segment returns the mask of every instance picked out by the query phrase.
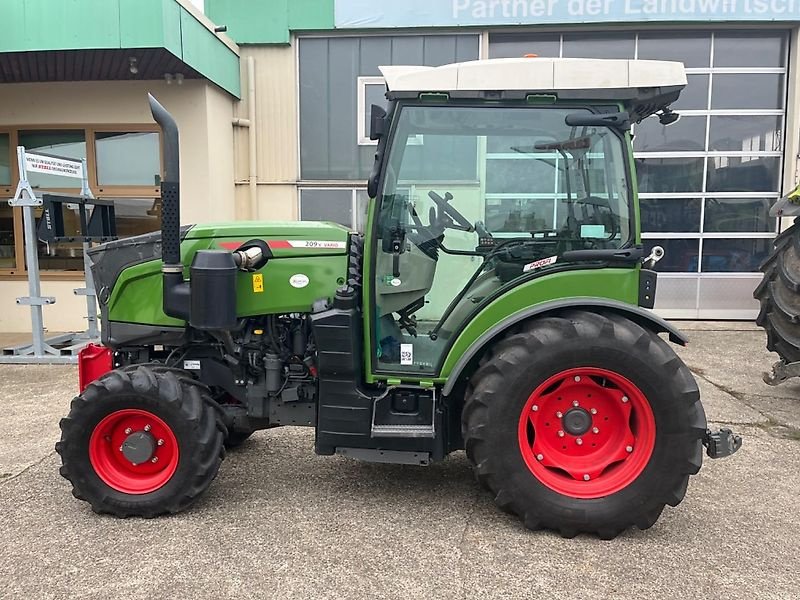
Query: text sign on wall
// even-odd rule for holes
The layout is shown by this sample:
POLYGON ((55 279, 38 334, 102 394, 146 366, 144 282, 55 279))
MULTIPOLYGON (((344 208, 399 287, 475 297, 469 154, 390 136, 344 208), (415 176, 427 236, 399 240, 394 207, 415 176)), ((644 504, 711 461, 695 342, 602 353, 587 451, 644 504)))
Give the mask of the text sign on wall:
POLYGON ((83 162, 29 153, 25 152, 25 167, 28 172, 36 172, 75 178, 82 179, 83 177, 82 163, 83 162))
POLYGON ((335 0, 335 28, 348 28, 430 27, 469 25, 560 24, 618 22, 733 21, 800 21, 800 0, 335 0))

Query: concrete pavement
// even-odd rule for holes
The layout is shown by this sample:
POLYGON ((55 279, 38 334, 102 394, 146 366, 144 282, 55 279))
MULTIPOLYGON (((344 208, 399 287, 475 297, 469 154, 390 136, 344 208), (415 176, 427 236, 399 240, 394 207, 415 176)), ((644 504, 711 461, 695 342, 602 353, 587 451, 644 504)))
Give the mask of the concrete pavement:
POLYGON ((336 457, 315 457, 311 430, 285 428, 256 433, 239 451, 230 452, 209 492, 188 512, 156 520, 102 518, 69 494, 69 484, 57 474, 59 460, 52 450, 59 433, 57 422, 66 413, 77 379, 74 367, 0 366, 0 387, 5 405, 0 418, 0 598, 117 598, 122 596, 192 598, 655 598, 698 597, 787 599, 800 597, 800 500, 800 382, 771 388, 759 379, 775 358, 764 350, 764 333, 749 324, 683 323, 692 343, 679 352, 698 378, 709 419, 732 426, 746 437, 742 450, 729 460, 707 461, 679 507, 666 510, 657 524, 646 532, 633 530, 608 543, 584 535, 569 541, 547 532, 529 532, 514 518, 499 511, 474 482, 463 452, 428 468, 360 463, 336 457))

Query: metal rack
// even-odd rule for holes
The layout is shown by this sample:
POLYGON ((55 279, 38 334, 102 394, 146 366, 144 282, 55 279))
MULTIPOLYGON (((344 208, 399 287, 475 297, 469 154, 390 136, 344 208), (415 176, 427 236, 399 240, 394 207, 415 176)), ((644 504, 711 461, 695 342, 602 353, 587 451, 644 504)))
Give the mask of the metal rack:
POLYGON ((25 148, 18 145, 17 154, 20 178, 13 198, 8 201, 11 207, 22 207, 25 252, 28 280, 28 296, 17 298, 17 304, 30 306, 31 314, 32 338, 30 343, 4 348, 0 357, 0 363, 64 364, 77 362, 78 352, 89 343, 99 340, 96 295, 88 255, 90 243, 116 239, 114 208, 112 202, 95 199, 89 187, 86 159, 80 161, 52 155, 26 153, 25 148), (87 328, 84 332, 69 333, 45 338, 42 307, 55 304, 55 297, 42 296, 38 254, 37 250, 39 241, 55 245, 66 242, 82 242, 86 286, 74 290, 74 294, 85 296, 87 308, 87 328), (56 174, 81 179, 81 192, 76 196, 44 193, 37 197, 28 180, 28 171, 56 174), (80 236, 66 235, 63 214, 64 204, 78 204, 80 227, 80 236), (34 209, 43 207, 43 216, 37 230, 34 209), (91 208, 91 217, 87 214, 91 208))

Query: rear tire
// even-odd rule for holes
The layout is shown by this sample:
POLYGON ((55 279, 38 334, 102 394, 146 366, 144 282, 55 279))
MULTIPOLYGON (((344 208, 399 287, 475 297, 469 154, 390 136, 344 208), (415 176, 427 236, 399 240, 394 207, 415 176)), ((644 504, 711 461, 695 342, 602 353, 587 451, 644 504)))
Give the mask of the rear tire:
POLYGON ((466 452, 475 469, 477 480, 491 492, 500 508, 519 516, 529 529, 554 529, 566 538, 585 532, 609 540, 633 525, 645 530, 654 524, 666 504, 676 506, 685 496, 689 476, 698 472, 702 462, 702 439, 707 426, 696 383, 684 364, 661 337, 618 315, 574 311, 527 322, 493 346, 472 378, 462 418, 466 452))
POLYGON ((755 322, 767 332, 767 349, 777 353, 783 361, 788 363, 800 361, 800 224, 796 222, 774 240, 772 253, 762 264, 760 268, 764 275, 761 282, 754 292, 754 296, 760 303, 760 312, 755 322))
POLYGON ((176 513, 190 506, 207 488, 216 475, 224 455, 223 441, 227 432, 207 388, 180 370, 148 366, 137 366, 108 372, 90 385, 72 401, 70 414, 60 422, 62 437, 56 448, 62 459, 61 475, 72 483, 74 497, 90 503, 95 512, 112 514, 119 517, 137 516, 152 517, 166 513, 176 513))

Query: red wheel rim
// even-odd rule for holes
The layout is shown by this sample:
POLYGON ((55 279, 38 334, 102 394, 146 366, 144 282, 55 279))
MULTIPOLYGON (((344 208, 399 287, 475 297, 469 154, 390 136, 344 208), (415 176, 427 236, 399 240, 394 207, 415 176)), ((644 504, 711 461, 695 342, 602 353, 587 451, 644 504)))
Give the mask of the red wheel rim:
POLYGON ((652 409, 644 394, 630 380, 615 372, 593 367, 582 367, 565 370, 549 378, 534 390, 525 405, 520 418, 518 432, 520 448, 528 468, 541 483, 560 494, 583 499, 604 497, 616 493, 631 484, 641 473, 649 462, 655 444, 656 428, 652 409))
POLYGON ((89 456, 92 467, 100 479, 115 490, 130 494, 144 494, 152 492, 160 488, 168 482, 177 468, 179 456, 179 450, 176 438, 171 429, 164 421, 152 413, 144 410, 134 409, 124 409, 113 412, 100 421, 93 431, 89 443, 89 456), (137 464, 128 459, 123 452, 123 446, 132 434, 148 436, 152 443, 152 450, 147 458, 137 464))

